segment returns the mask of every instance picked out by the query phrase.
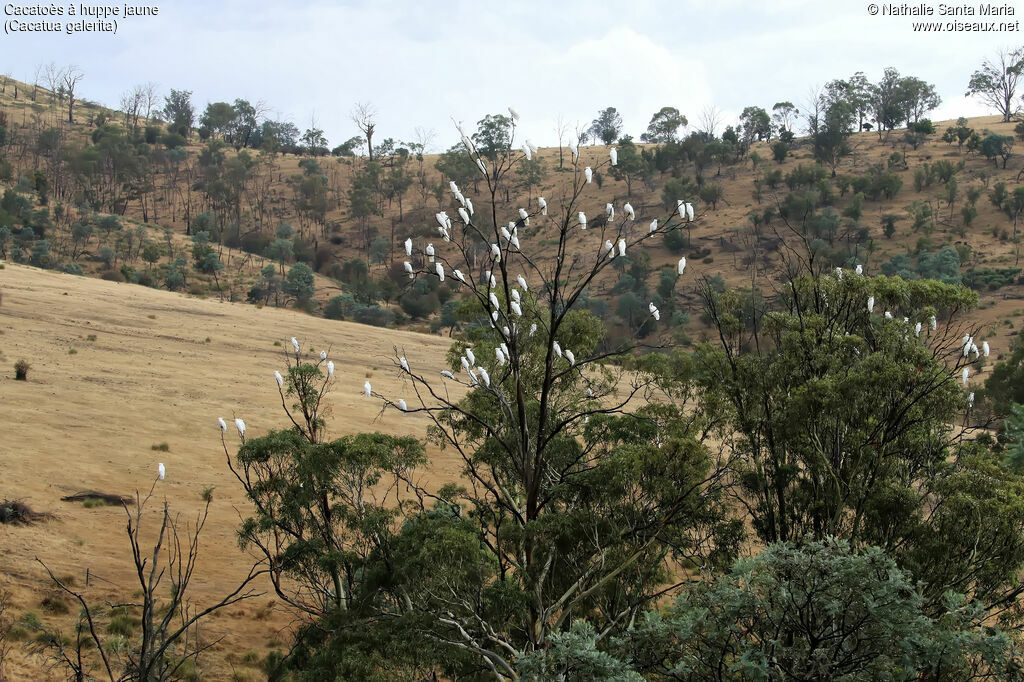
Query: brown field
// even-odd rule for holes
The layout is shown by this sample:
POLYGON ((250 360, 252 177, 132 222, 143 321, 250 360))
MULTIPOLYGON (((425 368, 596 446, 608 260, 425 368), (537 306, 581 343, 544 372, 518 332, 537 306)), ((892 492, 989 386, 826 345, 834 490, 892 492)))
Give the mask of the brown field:
MULTIPOLYGON (((53 512, 53 519, 33 526, 0 526, 0 586, 13 592, 15 619, 28 610, 68 629, 74 616, 49 617, 39 602, 51 590, 37 556, 59 576, 75 575, 77 587, 84 587, 86 570, 96 577, 85 591, 92 602, 129 598, 137 588, 125 532, 125 511, 116 507, 85 508, 81 503, 60 502, 60 497, 89 489, 125 495, 148 491, 156 476, 157 462, 165 462, 168 477, 156 486, 150 519, 156 523, 159 502, 165 498, 182 519, 195 520, 204 488, 215 487, 209 520, 204 531, 193 595, 201 604, 227 592, 247 572, 250 559, 237 548, 234 531, 245 502, 226 465, 216 418, 244 418, 251 436, 285 425, 272 371, 284 368, 282 351, 294 334, 307 350, 328 348, 337 366, 329 428, 334 436, 369 430, 423 436, 426 418, 379 412, 379 402, 361 396, 366 376, 380 392, 400 398, 403 386, 392 366, 393 347, 404 348, 412 364, 439 372, 448 341, 441 338, 320 319, 292 311, 205 300, 145 288, 9 265, 0 272, 0 499, 20 499, 38 511, 53 512), (14 381, 13 363, 22 357, 32 365, 28 382, 14 381), (159 443, 168 443, 169 452, 150 450, 159 443)), ((205 660, 211 678, 227 677, 232 661, 251 649, 262 657, 268 649, 286 642, 287 614, 267 607, 275 600, 269 595, 235 606, 208 622, 207 637, 226 637, 205 660)), ((43 659, 19 651, 10 668, 12 679, 43 679, 43 659)), ((458 465, 449 455, 431 450, 431 474, 447 480, 457 475, 458 465)), ((232 427, 228 444, 232 448, 238 443, 232 427)))

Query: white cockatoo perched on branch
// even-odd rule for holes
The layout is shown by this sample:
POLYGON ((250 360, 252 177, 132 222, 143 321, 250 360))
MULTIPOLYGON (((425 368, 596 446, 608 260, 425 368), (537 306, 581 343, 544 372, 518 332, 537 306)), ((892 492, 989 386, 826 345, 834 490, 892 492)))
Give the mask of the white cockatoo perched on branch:
POLYGON ((406 357, 402 356, 399 360, 401 368, 407 373, 411 373, 410 367, 406 357))
POLYGON ((618 241, 618 254, 620 257, 626 255, 626 242, 624 238, 620 238, 618 241))
POLYGON ((982 345, 982 353, 984 357, 989 357, 990 353, 990 346, 988 342, 984 341, 982 345))
POLYGON ((477 369, 485 387, 489 387, 490 383, 490 378, 488 373, 485 368, 481 367, 477 367, 477 369))
POLYGON ((237 430, 240 436, 244 437, 246 429, 246 426, 244 422, 241 418, 235 418, 234 421, 237 430))
POLYGON ((499 245, 495 243, 491 243, 491 253, 495 260, 495 262, 501 262, 501 251, 499 245))
POLYGON ((486 166, 483 161, 479 158, 477 158, 476 161, 478 167, 482 174, 486 176, 487 174, 487 170, 486 166))
POLYGON ((679 260, 677 264, 677 275, 683 275, 686 265, 686 258, 682 256, 679 260))
POLYGON ((650 230, 649 228, 650 233, 653 233, 657 231, 658 227, 658 221, 659 220, 655 219, 650 223, 650 230))
POLYGON ((404 269, 410 279, 412 279, 415 277, 413 268, 412 264, 408 261, 404 261, 404 269))
POLYGON ((435 270, 440 282, 444 282, 445 276, 444 269, 442 263, 438 262, 435 265, 435 270))
POLYGON ((411 257, 412 253, 413 242, 411 238, 407 238, 404 243, 405 251, 407 256, 411 257))
POLYGON ((453 271, 453 275, 461 282, 466 283, 465 277, 464 276, 462 272, 458 269, 454 269, 453 271))
POLYGON ((522 274, 517 275, 517 283, 521 286, 524 291, 527 291, 528 289, 527 281, 525 279, 522 274))
POLYGON ((397 405, 399 409, 403 412, 406 412, 408 409, 406 402, 402 399, 398 399, 397 401, 397 405))
POLYGON ((429 263, 434 263, 435 259, 435 249, 432 243, 428 243, 427 247, 425 248, 425 252, 428 257, 429 263))
POLYGON ((522 317, 522 310, 520 304, 513 300, 510 304, 510 308, 513 313, 517 316, 522 317))
POLYGON ((587 184, 592 183, 593 172, 591 167, 588 166, 584 168, 584 173, 587 184))
POLYGON ((579 156, 579 151, 577 143, 570 140, 568 143, 568 146, 572 154, 573 162, 577 160, 579 156))
POLYGON ((520 116, 517 111, 510 106, 508 110, 514 122, 518 122, 520 120, 520 116))
POLYGON ((681 200, 677 200, 677 209, 680 219, 685 220, 686 218, 686 212, 685 203, 681 200))
POLYGON ((687 202, 685 205, 686 209, 687 218, 686 218, 688 222, 692 222, 694 219, 694 211, 692 203, 687 202))
POLYGON ((547 203, 544 197, 538 197, 537 200, 540 211, 542 215, 547 215, 547 203))
POLYGON ((320 360, 323 361, 327 359, 327 351, 323 349, 320 353, 320 360))
POLYGON ((371 384, 368 380, 364 382, 363 391, 365 397, 371 397, 372 392, 372 388, 371 384))
POLYGON ((635 221, 636 218, 634 208, 628 202, 624 204, 623 210, 625 214, 631 221, 635 221))
POLYGON ((292 337, 291 340, 292 345, 296 354, 300 352, 300 347, 299 343, 295 337, 292 337))
POLYGON ((605 208, 607 216, 609 220, 614 220, 614 216, 615 212, 614 207, 612 203, 607 203, 605 208))
POLYGON ((581 229, 586 229, 587 222, 587 218, 584 212, 580 211, 578 214, 578 219, 581 229))
POLYGON ((333 361, 328 361, 327 365, 328 373, 328 377, 333 377, 334 375, 335 367, 333 361))
POLYGON ((562 357, 563 353, 561 347, 557 341, 553 341, 553 349, 555 353, 558 357, 562 357))
POLYGON ((521 150, 522 150, 528 161, 532 160, 532 151, 529 146, 525 141, 521 146, 521 150))
POLYGON ((529 215, 527 211, 523 208, 519 208, 518 211, 520 217, 524 222, 524 226, 529 226, 529 215))
POLYGON ((458 210, 459 216, 467 226, 470 222, 470 217, 467 210, 463 207, 459 207, 458 210))
POLYGON ((166 472, 165 465, 162 463, 158 463, 158 476, 160 480, 164 480, 166 472))
POLYGON ((476 365, 475 359, 475 355, 471 348, 467 348, 465 351, 465 355, 471 365, 476 365))
POLYGON ((274 375, 276 380, 279 387, 279 388, 283 388, 284 382, 284 380, 280 372, 275 370, 274 375))
POLYGON ((223 434, 227 431, 227 425, 224 419, 222 418, 218 418, 218 424, 223 434))
POLYGON ((617 166, 617 150, 614 146, 609 149, 610 162, 611 166, 617 166))
POLYGON ((472 201, 471 199, 467 197, 466 200, 466 207, 470 215, 470 216, 474 215, 474 210, 473 206, 472 201))
POLYGON ((565 356, 569 363, 573 366, 575 365, 575 357, 572 351, 566 348, 564 351, 565 356))

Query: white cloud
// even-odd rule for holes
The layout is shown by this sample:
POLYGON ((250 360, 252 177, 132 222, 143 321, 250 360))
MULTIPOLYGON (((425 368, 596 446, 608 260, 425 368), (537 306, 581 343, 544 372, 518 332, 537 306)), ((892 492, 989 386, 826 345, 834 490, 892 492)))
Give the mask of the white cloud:
POLYGON ((733 120, 745 105, 770 106, 781 99, 801 104, 810 86, 862 70, 875 81, 889 65, 934 83, 945 101, 934 118, 984 113, 982 106, 962 97, 971 69, 999 45, 1018 43, 1019 34, 914 34, 906 17, 869 17, 861 0, 828 3, 792 0, 759 3, 737 0, 637 0, 628 6, 571 1, 488 4, 471 2, 421 3, 400 0, 336 2, 229 1, 211 5, 182 1, 161 5, 160 17, 124 21, 118 35, 6 36, 10 49, 3 68, 25 80, 40 62, 77 63, 87 75, 81 86, 84 96, 115 106, 121 92, 136 83, 153 80, 165 88, 192 89, 197 108, 212 100, 260 99, 304 129, 314 116, 334 145, 357 132, 347 115, 356 101, 372 101, 380 111, 379 135, 409 140, 415 127, 436 129, 438 147, 455 141, 450 115, 470 123, 513 104, 523 116, 523 132, 542 145, 552 143, 556 116, 587 124, 603 107, 616 106, 624 120, 627 133, 639 137, 653 113, 664 106, 676 106, 695 123, 705 105, 713 103, 733 120))

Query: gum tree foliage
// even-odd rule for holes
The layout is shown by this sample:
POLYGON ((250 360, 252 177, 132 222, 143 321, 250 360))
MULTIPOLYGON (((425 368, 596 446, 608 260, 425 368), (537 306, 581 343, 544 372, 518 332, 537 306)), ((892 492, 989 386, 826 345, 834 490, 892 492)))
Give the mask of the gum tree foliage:
POLYGON ((685 128, 688 124, 687 118, 674 107, 664 107, 652 116, 647 129, 641 136, 641 141, 647 143, 666 143, 678 141, 678 132, 680 128, 685 128))
POLYGON ((971 75, 965 96, 975 96, 994 109, 1002 116, 1003 122, 1009 122, 1014 114, 1020 109, 1014 101, 1021 72, 1024 67, 1024 47, 1012 50, 998 50, 994 58, 983 61, 981 67, 971 75))
POLYGON ((804 544, 777 543, 766 548, 756 556, 739 560, 728 574, 699 582, 681 596, 663 613, 651 612, 616 649, 629 655, 632 668, 643 672, 647 679, 702 680, 908 680, 1021 679, 1018 652, 1009 634, 984 622, 984 612, 957 593, 945 594, 939 614, 930 614, 912 576, 876 546, 856 552, 848 542, 831 538, 804 544))
POLYGON ((288 352, 287 382, 279 388, 281 403, 292 427, 257 438, 241 437, 241 447, 232 459, 223 433, 222 441, 229 468, 241 484, 252 507, 239 532, 239 545, 262 556, 276 594, 299 615, 317 619, 336 609, 349 609, 365 576, 366 562, 375 545, 386 540, 388 528, 402 509, 385 503, 404 471, 423 463, 423 447, 415 440, 368 433, 328 440, 324 400, 336 383, 327 373, 326 359, 305 360, 301 352, 288 352), (391 486, 378 491, 373 487, 390 481, 391 486))
POLYGON ((740 121, 742 128, 742 140, 744 145, 747 149, 754 141, 766 141, 771 139, 773 130, 770 116, 762 107, 750 106, 744 109, 740 116, 740 121))
MULTIPOLYGON (((397 395, 372 394, 388 410, 405 411, 428 421, 427 439, 462 462, 461 475, 439 489, 419 484, 422 450, 416 441, 381 441, 363 456, 355 445, 333 455, 341 461, 333 470, 304 464, 319 447, 334 452, 323 440, 325 380, 322 365, 291 356, 282 400, 294 428, 247 441, 232 464, 259 511, 242 529, 246 542, 264 552, 286 601, 309 618, 294 658, 310 677, 377 663, 397 679, 417 678, 424 669, 451 678, 477 674, 520 680, 516 661, 586 616, 602 641, 623 629, 672 589, 684 565, 720 565, 732 558, 743 529, 721 510, 724 464, 706 439, 715 417, 694 406, 686 359, 655 354, 641 362, 630 359, 642 344, 633 340, 610 344, 600 321, 583 308, 587 289, 615 261, 620 238, 631 253, 662 232, 679 229, 678 219, 662 215, 656 232, 621 217, 589 230, 580 229, 578 211, 604 212, 577 164, 561 196, 548 196, 548 216, 531 205, 528 222, 500 198, 524 156, 515 150, 514 125, 507 146, 488 158, 464 132, 465 153, 485 165, 478 172, 487 189, 467 222, 456 216, 434 240, 434 262, 424 251, 426 239, 414 240, 415 281, 439 281, 438 263, 450 283, 460 268, 463 330, 447 356, 450 378, 423 363, 417 353, 396 353, 395 368, 404 384, 397 395), (474 248, 482 241, 489 256, 472 268, 474 248), (312 531, 317 539, 307 548, 290 549, 312 531), (353 474, 345 459, 350 454, 361 462, 353 474), (514 230, 521 250, 501 230, 514 230), (403 502, 394 503, 400 481, 403 502), (344 519, 344 529, 325 520, 344 519)), ((448 195, 450 214, 460 205, 448 195)))
POLYGON ((310 301, 315 293, 315 283, 312 269, 306 263, 297 263, 288 270, 286 279, 281 288, 283 293, 295 300, 297 306, 304 305, 310 301))
POLYGON ((774 302, 751 312, 735 292, 717 293, 705 283, 700 287, 705 313, 718 339, 699 347, 696 356, 705 410, 721 414, 721 437, 731 452, 736 480, 735 498, 759 538, 768 543, 841 537, 856 547, 875 545, 892 554, 922 585, 928 609, 939 609, 948 589, 968 595, 990 614, 1017 618, 1024 553, 1024 481, 1000 468, 994 455, 974 439, 978 427, 961 381, 961 370, 973 367, 974 356, 963 352, 965 335, 979 334, 962 319, 978 300, 970 289, 929 280, 905 281, 897 277, 824 274, 809 247, 804 261, 789 260, 787 274, 775 287, 774 302), (874 296, 874 312, 867 312, 868 296, 874 296), (937 318, 936 331, 929 328, 932 314, 937 318))
POLYGON ((615 107, 609 107, 599 112, 598 117, 594 119, 589 129, 589 134, 596 140, 600 140, 606 145, 612 144, 621 134, 623 123, 620 115, 615 107))

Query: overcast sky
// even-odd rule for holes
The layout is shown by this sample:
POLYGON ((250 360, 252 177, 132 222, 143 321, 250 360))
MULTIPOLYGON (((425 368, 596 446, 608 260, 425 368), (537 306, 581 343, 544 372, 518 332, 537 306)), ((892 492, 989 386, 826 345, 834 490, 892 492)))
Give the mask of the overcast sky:
MULTIPOLYGON (((586 125, 602 107, 615 106, 624 118, 625 132, 639 137, 655 110, 675 105, 695 124, 706 105, 718 106, 729 124, 746 105, 770 106, 788 99, 801 108, 811 87, 862 70, 875 82, 887 65, 935 84, 944 102, 932 119, 991 113, 964 95, 970 72, 997 48, 1024 44, 1021 31, 929 33, 913 32, 910 17, 870 16, 867 0, 774 0, 768 3, 734 0, 633 0, 629 2, 522 1, 502 2, 371 0, 344 2, 296 0, 231 0, 218 2, 161 2, 158 17, 121 20, 117 34, 4 34, 0 70, 27 81, 39 63, 75 64, 86 74, 79 91, 86 97, 116 108, 121 93, 134 84, 154 80, 164 92, 170 88, 191 90, 197 110, 214 101, 263 100, 274 114, 292 121, 303 131, 314 118, 333 146, 358 132, 348 116, 355 101, 371 102, 378 111, 378 138, 413 139, 416 127, 436 130, 435 151, 458 141, 450 117, 470 123, 513 105, 522 116, 521 129, 539 145, 553 144, 557 116, 586 125)), ((996 20, 1024 20, 1024 2, 1009 2, 1016 15, 996 20)))

